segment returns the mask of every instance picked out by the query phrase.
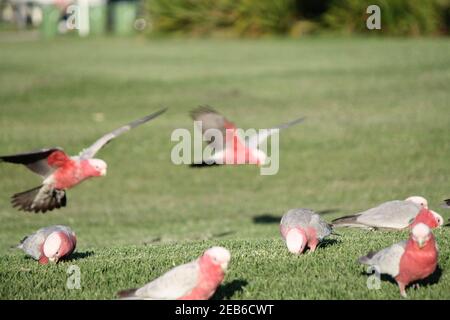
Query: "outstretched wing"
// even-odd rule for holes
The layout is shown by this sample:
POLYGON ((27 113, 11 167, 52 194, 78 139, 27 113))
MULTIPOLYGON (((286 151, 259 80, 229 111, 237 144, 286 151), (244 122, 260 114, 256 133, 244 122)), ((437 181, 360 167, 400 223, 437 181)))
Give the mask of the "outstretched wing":
POLYGON ((285 129, 297 124, 298 124, 304 121, 306 117, 301 117, 289 122, 281 124, 272 128, 262 130, 258 133, 252 136, 248 139, 247 144, 249 148, 254 149, 256 148, 270 136, 276 131, 285 129))
POLYGON ((44 185, 19 193, 13 195, 11 199, 12 205, 20 210, 37 213, 41 212, 43 213, 66 206, 66 195, 64 190, 54 189, 49 185, 44 184, 44 185))
POLYGON ((39 174, 43 177, 46 177, 52 173, 56 168, 49 165, 47 159, 53 152, 58 151, 63 152, 63 149, 58 147, 54 147, 52 148, 47 148, 14 155, 0 156, 0 162, 2 161, 17 164, 22 164, 35 173, 39 174))
MULTIPOLYGON (((208 129, 214 129, 219 130, 222 134, 222 146, 225 146, 226 130, 229 129, 236 129, 236 126, 221 114, 219 113, 209 106, 201 106, 191 111, 191 116, 194 121, 201 121, 202 125, 201 129, 204 136, 208 129)), ((209 138, 208 143, 212 146, 216 146, 217 142, 211 137, 207 137, 209 138)))
POLYGON ((81 152, 79 156, 80 159, 89 159, 94 157, 99 150, 113 139, 132 129, 149 121, 157 117, 163 113, 168 109, 166 108, 163 109, 144 117, 136 120, 129 123, 128 124, 116 129, 113 131, 104 135, 93 144, 89 147, 81 152))

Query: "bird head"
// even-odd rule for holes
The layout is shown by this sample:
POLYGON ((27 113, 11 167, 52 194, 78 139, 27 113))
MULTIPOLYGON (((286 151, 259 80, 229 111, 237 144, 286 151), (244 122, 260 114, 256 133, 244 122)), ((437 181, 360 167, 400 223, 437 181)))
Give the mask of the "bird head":
POLYGON ((88 174, 91 176, 105 176, 107 172, 107 166, 106 162, 100 159, 89 159, 88 161, 89 165, 88 174))
POLYGON ((411 238, 417 245, 420 249, 424 247, 432 237, 432 234, 430 229, 426 224, 422 223, 418 223, 412 228, 411 233, 411 238))
POLYGON ((444 224, 444 218, 437 213, 431 210, 424 208, 422 208, 416 216, 410 225, 410 228, 412 228, 416 225, 420 223, 426 224, 429 228, 436 228, 444 224))
POLYGON ((227 270, 228 264, 231 258, 231 254, 230 254, 229 250, 225 249, 226 248, 216 246, 209 249, 205 251, 204 255, 208 256, 212 261, 213 264, 218 265, 219 265, 224 272, 227 270))
POLYGON ((411 196, 404 200, 407 201, 412 202, 424 208, 428 208, 428 202, 424 197, 418 196, 411 196))
POLYGON ((288 231, 288 232, 286 236, 286 244, 288 248, 288 249, 291 253, 299 255, 303 252, 307 243, 307 241, 305 233, 302 229, 298 228, 293 228, 288 231))
POLYGON ((55 231, 48 236, 45 241, 43 246, 43 250, 44 254, 48 259, 49 261, 57 263, 61 257, 63 257, 70 253, 73 249, 73 244, 68 236, 64 233, 59 231, 55 231))

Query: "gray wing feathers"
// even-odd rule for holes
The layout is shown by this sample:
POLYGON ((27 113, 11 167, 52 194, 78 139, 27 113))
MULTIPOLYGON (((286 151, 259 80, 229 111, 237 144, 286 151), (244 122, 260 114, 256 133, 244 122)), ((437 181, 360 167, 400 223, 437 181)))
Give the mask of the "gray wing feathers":
POLYGON ((135 295, 143 299, 170 300, 179 298, 189 293, 197 285, 199 270, 198 261, 196 260, 189 263, 175 267, 160 277, 149 283, 140 289, 136 290, 135 295))
POLYGON ((397 200, 384 203, 379 206, 360 213, 356 220, 357 222, 374 227, 400 229, 407 227, 412 219, 417 215, 420 210, 420 206, 408 201, 399 201, 397 200))
POLYGON ((382 250, 372 254, 360 258, 358 262, 368 265, 374 266, 379 273, 391 275, 392 277, 396 277, 399 273, 400 261, 405 249, 407 241, 402 241, 382 250))
POLYGON ((305 228, 312 227, 316 230, 318 239, 322 239, 331 234, 332 230, 331 226, 325 221, 319 215, 313 211, 309 209, 301 208, 296 209, 291 209, 282 217, 281 224, 284 228, 292 228, 300 226, 300 227, 305 228))
POLYGON ((82 151, 79 156, 80 159, 89 159, 95 156, 96 153, 105 145, 113 139, 132 129, 153 119, 157 117, 163 113, 168 109, 166 108, 151 114, 147 116, 136 120, 129 123, 128 124, 116 129, 113 131, 104 135, 88 148, 82 151))
POLYGON ((36 150, 20 154, 5 156, 0 156, 0 162, 2 161, 17 164, 21 164, 25 165, 28 169, 37 174, 45 178, 46 177, 53 173, 54 169, 48 165, 47 161, 47 157, 55 151, 63 151, 63 149, 58 147, 54 147, 52 148, 48 148, 36 150))
POLYGON ((289 122, 281 124, 275 127, 269 129, 265 129, 254 135, 249 138, 247 143, 250 148, 255 148, 263 142, 276 131, 285 129, 302 122, 306 119, 305 117, 301 117, 289 122))

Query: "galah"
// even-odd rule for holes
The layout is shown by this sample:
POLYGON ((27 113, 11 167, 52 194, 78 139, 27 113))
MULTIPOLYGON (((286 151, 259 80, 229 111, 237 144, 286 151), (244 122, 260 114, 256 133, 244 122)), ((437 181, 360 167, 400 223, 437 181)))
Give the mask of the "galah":
POLYGON ((122 299, 143 300, 206 300, 211 297, 222 282, 230 260, 231 256, 229 251, 222 247, 212 247, 205 251, 202 256, 195 260, 186 264, 180 265, 174 268, 142 287, 137 289, 131 289, 118 292, 118 296, 122 299))
POLYGON ((46 264, 50 261, 55 263, 64 258, 70 256, 76 247, 77 239, 75 234, 70 227, 60 225, 51 226, 42 228, 30 235, 25 237, 17 247, 18 248, 23 250, 26 254, 34 259, 39 261, 40 264, 46 264))
POLYGON ((42 184, 39 186, 24 192, 14 194, 11 199, 12 205, 20 210, 38 213, 39 212, 43 213, 66 206, 66 190, 72 188, 87 179, 94 177, 105 176, 107 171, 107 165, 103 160, 93 158, 100 149, 113 139, 128 131, 153 119, 165 112, 166 108, 130 123, 104 135, 89 147, 85 149, 77 156, 70 157, 60 147, 47 148, 35 151, 19 154, 7 156, 0 156, 0 161, 24 165, 33 172, 41 176, 43 180, 42 184))
POLYGON ((433 228, 443 225, 444 219, 440 215, 433 211, 428 209, 428 204, 425 198, 418 196, 412 196, 403 201, 399 200, 396 200, 383 203, 378 206, 356 214, 338 218, 332 221, 334 227, 357 227, 371 229, 393 229, 400 230, 406 228, 411 224, 422 209, 425 209, 431 213, 434 218, 429 221, 428 225, 433 228))
POLYGON ((371 266, 372 268, 371 272, 375 272, 379 274, 387 274, 394 278, 398 285, 402 296, 407 297, 405 289, 409 284, 426 278, 434 272, 438 263, 438 248, 430 228, 425 223, 417 223, 411 230, 409 240, 400 242, 375 253, 370 253, 366 256, 360 257, 358 261, 363 264, 371 266))
POLYGON ((333 233, 332 226, 323 220, 320 215, 309 209, 298 208, 289 210, 282 218, 280 224, 280 232, 286 243, 288 249, 291 253, 300 254, 304 251, 306 247, 309 247, 310 252, 314 252, 318 244, 326 237, 333 233))
POLYGON ((263 130, 250 136, 246 141, 239 134, 238 128, 224 116, 208 106, 201 106, 191 112, 191 116, 195 122, 201 122, 201 126, 202 134, 208 142, 208 147, 214 149, 214 154, 210 157, 202 160, 208 165, 215 164, 249 164, 264 165, 267 161, 267 156, 265 152, 258 147, 278 130, 285 129, 301 122, 305 119, 304 117, 296 119, 287 123, 282 124, 272 128, 263 130), (212 131, 209 129, 214 129, 222 134, 222 139, 216 141, 215 137, 209 135, 212 131))

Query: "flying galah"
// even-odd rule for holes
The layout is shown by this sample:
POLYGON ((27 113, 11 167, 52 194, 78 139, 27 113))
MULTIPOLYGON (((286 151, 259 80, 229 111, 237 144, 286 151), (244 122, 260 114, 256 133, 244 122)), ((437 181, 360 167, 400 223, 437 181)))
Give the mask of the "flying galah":
POLYGON ((166 108, 142 118, 134 121, 111 132, 104 135, 88 148, 83 150, 78 156, 68 156, 61 148, 55 147, 19 154, 7 156, 0 156, 0 161, 24 165, 29 169, 43 178, 43 183, 39 186, 21 193, 14 194, 11 199, 12 205, 20 210, 38 213, 42 213, 66 206, 66 190, 72 188, 88 178, 102 176, 106 175, 107 169, 107 164, 102 160, 93 158, 100 149, 113 139, 130 130, 155 118, 165 112, 166 108))
POLYGON ((49 262, 57 262, 61 259, 68 257, 75 250, 77 241, 75 233, 69 227, 61 225, 51 226, 42 228, 30 235, 25 237, 17 247, 17 248, 21 249, 29 256, 36 260, 38 260, 40 264, 46 264, 49 262))
POLYGON ((290 127, 303 121, 305 117, 299 118, 294 120, 269 129, 262 130, 258 133, 253 134, 246 141, 239 135, 238 128, 231 122, 215 110, 208 106, 201 106, 191 112, 191 116, 195 122, 201 122, 201 126, 202 134, 208 142, 208 147, 214 149, 214 154, 209 158, 202 160, 207 164, 248 164, 265 165, 268 156, 258 147, 270 136, 276 131, 290 127), (214 129, 222 134, 222 140, 215 141, 215 137, 209 136, 211 129, 214 129))
POLYGON ((403 201, 397 200, 386 202, 378 206, 356 214, 342 217, 332 221, 334 227, 357 227, 371 229, 394 229, 398 230, 406 228, 411 224, 422 209, 426 209, 427 212, 431 213, 434 219, 430 218, 427 224, 432 228, 440 226, 444 223, 444 219, 440 215, 433 211, 428 209, 428 204, 425 198, 418 196, 412 196, 403 201))
POLYGON ((326 222, 315 212, 309 209, 298 208, 289 210, 282 218, 280 224, 280 231, 282 236, 285 241, 289 251, 295 254, 301 254, 308 245, 310 252, 314 252, 318 244, 326 237, 333 233, 331 225, 326 222))
POLYGON ((359 262, 373 267, 375 272, 379 274, 387 274, 394 278, 399 286, 400 292, 403 297, 407 297, 405 289, 407 285, 416 281, 421 280, 426 278, 434 272, 437 266, 438 260, 438 251, 436 242, 430 228, 425 223, 419 223, 411 229, 409 240, 397 243, 376 253, 370 253, 367 255, 359 258, 359 262))
POLYGON ((192 262, 175 267, 158 278, 138 289, 131 289, 118 292, 118 296, 122 299, 143 300, 208 300, 214 293, 223 280, 225 272, 227 269, 231 256, 229 251, 222 247, 212 247, 204 252, 202 256, 192 262))

